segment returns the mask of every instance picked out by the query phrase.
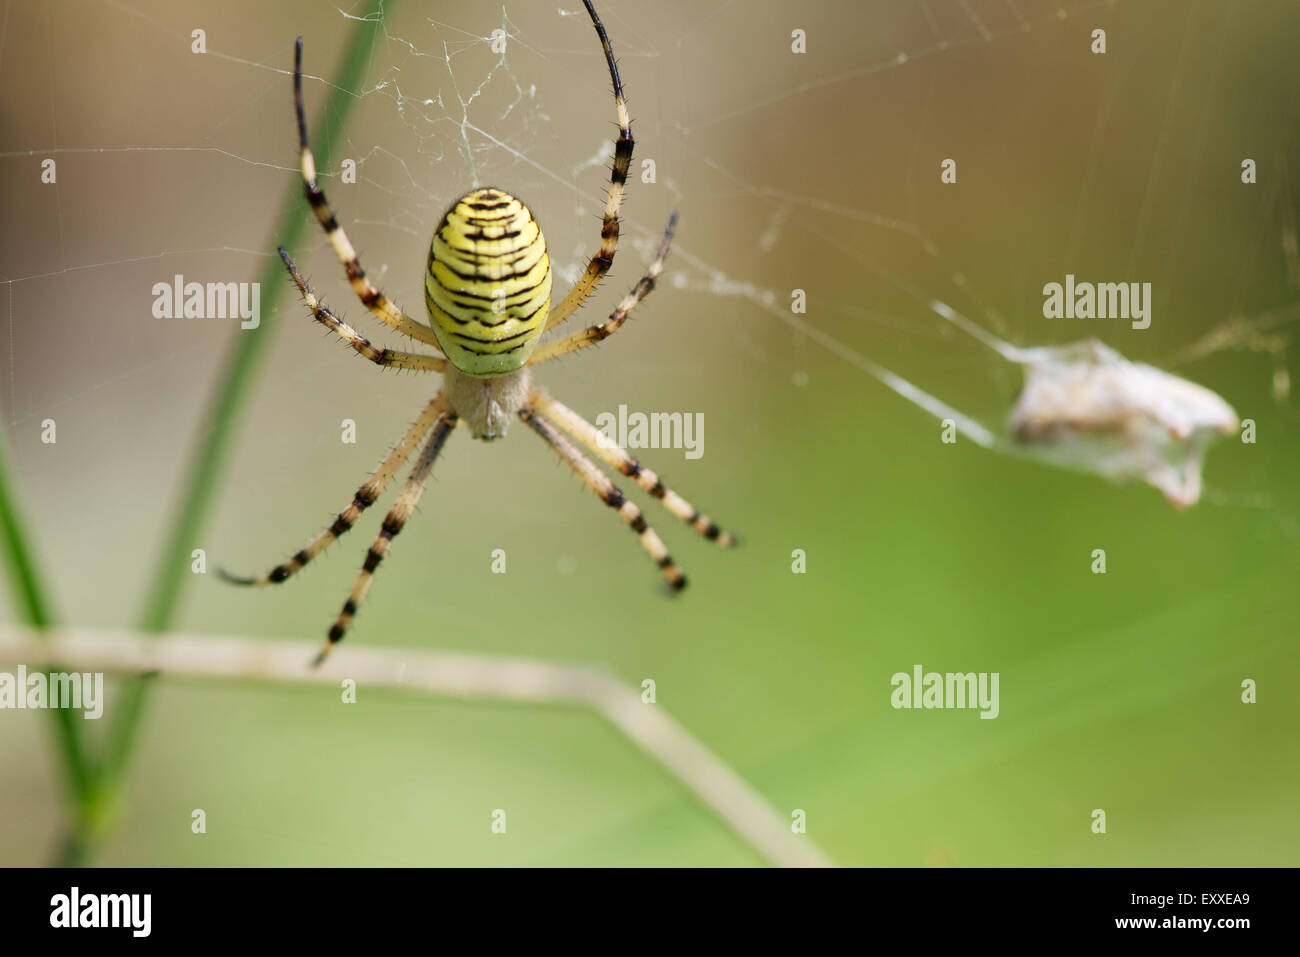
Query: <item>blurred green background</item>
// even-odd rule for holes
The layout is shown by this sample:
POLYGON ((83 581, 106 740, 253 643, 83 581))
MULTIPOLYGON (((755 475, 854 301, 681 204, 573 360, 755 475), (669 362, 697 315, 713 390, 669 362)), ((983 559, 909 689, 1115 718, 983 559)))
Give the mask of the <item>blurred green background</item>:
MULTIPOLYGON (((453 435, 420 509, 386 560, 347 644, 498 653, 600 665, 633 685, 653 677, 663 706, 783 812, 806 810, 809 838, 838 863, 852 865, 1295 865, 1300 859, 1296 590, 1300 504, 1295 404, 1273 388, 1297 325, 1284 322, 1246 347, 1187 353, 1230 319, 1293 310, 1300 297, 1294 251, 1300 118, 1293 69, 1300 14, 1294 3, 1074 2, 633 4, 600 3, 628 88, 638 146, 618 263, 582 321, 601 315, 639 275, 671 208, 682 216, 667 279, 615 339, 541 369, 542 383, 587 417, 618 409, 704 412, 705 455, 647 449, 640 458, 746 542, 722 553, 652 506, 649 514, 693 583, 673 602, 631 537, 523 427, 491 446, 453 435), (1020 345, 1090 336, 1211 387, 1258 425, 1258 444, 1223 441, 1209 456, 1206 500, 1180 515, 1146 486, 1119 486, 939 442, 938 423, 781 319, 793 288, 805 289, 812 326, 993 425, 1015 394, 1019 374, 940 326, 925 304, 940 297, 1020 345), (1154 283, 1152 328, 1041 318, 1041 287, 1065 276, 1154 283), (1001 716, 890 708, 890 675, 919 663, 928 670, 1000 672, 1001 716), (958 184, 940 185, 939 162, 957 159, 958 184), (1258 161, 1258 185, 1239 182, 1244 157, 1258 161), (1242 679, 1258 681, 1259 703, 1240 703, 1242 679), (1108 834, 1090 833, 1092 809, 1107 810, 1108 834), (1106 549, 1108 574, 1090 573, 1092 549, 1106 549), (1107 30, 1107 54, 1088 52, 1094 28, 1107 30), (807 574, 791 574, 791 550, 807 551, 807 574), (507 550, 508 574, 490 573, 495 548, 507 550), (807 54, 790 52, 793 29, 807 31, 807 54)), ((234 321, 153 319, 155 281, 254 281, 275 249, 274 212, 297 176, 289 74, 294 36, 305 36, 307 74, 330 77, 353 22, 330 3, 55 2, 6 4, 0 51, 0 309, 7 310, 0 402, 28 523, 63 621, 106 630, 135 624, 223 356, 240 333, 234 321), (43 157, 57 159, 57 185, 39 183, 43 157), (40 443, 43 419, 57 420, 58 444, 40 443), (210 52, 189 52, 198 27, 210 52)), ((347 707, 335 691, 162 680, 149 706, 118 833, 99 859, 116 864, 752 865, 763 861, 597 716, 578 710, 463 703, 365 690, 347 707), (491 809, 508 810, 508 835, 490 834, 491 809), (207 835, 190 833, 191 809, 207 811, 207 835)), ((358 183, 326 187, 375 281, 418 317, 427 240, 446 205, 476 182, 521 195, 543 223, 559 273, 572 278, 595 247, 614 114, 598 46, 577 4, 400 3, 389 10, 336 156, 358 160, 358 183), (485 40, 498 27, 510 36, 504 61, 485 40)), ((262 330, 273 337, 202 538, 209 565, 264 572, 328 522, 436 386, 434 380, 380 372, 332 343, 290 295, 262 330), (357 444, 340 443, 342 419, 357 421, 357 444)), ((178 631, 315 638, 330 624, 378 527, 379 507, 325 557, 284 588, 237 592, 210 574, 187 581, 178 631)), ((0 711, 0 864, 48 862, 60 831, 59 782, 45 715, 0 711)), ((324 298, 380 344, 407 347, 364 315, 318 230, 293 251, 324 298)), ((306 80, 312 117, 329 88, 306 80)))

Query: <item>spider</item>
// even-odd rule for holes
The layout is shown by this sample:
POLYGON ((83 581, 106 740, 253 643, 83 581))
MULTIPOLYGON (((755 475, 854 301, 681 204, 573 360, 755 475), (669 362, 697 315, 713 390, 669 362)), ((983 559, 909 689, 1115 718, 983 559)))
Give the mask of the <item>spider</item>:
POLYGON ((432 239, 424 280, 429 324, 416 321, 390 302, 370 281, 320 187, 308 138, 302 90, 302 38, 295 43, 294 96, 305 194, 361 303, 378 319, 401 334, 440 351, 432 354, 378 348, 320 302, 283 246, 277 249, 312 316, 363 356, 380 367, 443 373, 442 385, 328 529, 263 577, 244 578, 221 572, 226 580, 246 586, 285 582, 351 528, 379 496, 423 439, 428 437, 403 488, 366 555, 363 567, 313 664, 318 667, 345 634, 373 580, 374 573, 420 499, 434 463, 455 426, 464 424, 476 440, 502 438, 512 417, 519 417, 637 536, 676 594, 687 580, 641 512, 573 440, 638 485, 703 536, 725 547, 737 540, 688 503, 596 427, 532 383, 529 366, 599 343, 620 328, 633 309, 653 290, 667 256, 677 217, 671 214, 653 264, 604 322, 538 347, 542 334, 558 326, 587 300, 612 265, 619 234, 619 216, 634 145, 625 98, 610 41, 590 0, 583 1, 600 41, 613 85, 618 131, 598 250, 565 298, 551 308, 552 274, 544 236, 528 207, 508 192, 493 188, 476 188, 459 198, 441 219, 432 239))

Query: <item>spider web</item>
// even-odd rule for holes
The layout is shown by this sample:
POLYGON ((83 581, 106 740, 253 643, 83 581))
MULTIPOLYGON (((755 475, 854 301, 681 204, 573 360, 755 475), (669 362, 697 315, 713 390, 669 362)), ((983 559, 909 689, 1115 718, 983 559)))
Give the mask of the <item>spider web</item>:
MULTIPOLYGON (((1226 24, 1212 8, 1117 3, 933 0, 916 4, 790 11, 774 3, 766 19, 728 2, 650 23, 615 4, 602 11, 620 58, 638 140, 615 267, 584 316, 606 309, 649 262, 670 209, 682 215, 663 285, 619 335, 626 365, 564 360, 592 401, 671 407, 740 407, 682 383, 763 381, 766 396, 840 407, 859 400, 931 438, 937 417, 954 419, 978 444, 995 445, 1022 374, 935 316, 929 304, 940 299, 1015 345, 1046 345, 1099 336, 1128 356, 1208 384, 1276 435, 1294 434, 1287 352, 1300 311, 1292 124, 1245 121, 1225 153, 1215 131, 1251 94, 1225 62, 1254 26, 1226 24), (1155 279, 1158 315, 1150 332, 1041 319, 1040 287, 1070 271, 1099 280, 1155 279), (1102 58, 1088 52, 1088 34, 1099 23, 1122 41, 1102 58), (1238 183, 1236 165, 1248 153, 1269 173, 1250 188, 1238 183), (1055 70, 1065 77, 1040 96, 1023 79, 1055 70), (958 157, 958 184, 939 185, 939 161, 958 157), (1066 111, 1057 145, 1035 142, 1066 111), (862 34, 855 44, 833 42, 848 21, 862 34), (806 30, 807 53, 792 52, 792 29, 806 30), (795 289, 807 293, 807 312, 791 310, 795 289), (928 414, 899 406, 879 382, 928 414)), ((450 202, 473 185, 496 184, 526 199, 544 224, 560 289, 577 277, 594 250, 612 150, 613 110, 599 49, 581 7, 466 3, 438 10, 309 4, 267 11, 254 5, 181 12, 120 0, 0 9, 0 76, 9 84, 0 163, 5 164, 6 242, 0 289, 9 357, 0 385, 20 467, 34 466, 59 494, 78 497, 76 472, 41 456, 41 424, 52 419, 93 438, 80 453, 129 486, 154 477, 141 452, 178 460, 233 331, 226 322, 155 321, 145 290, 178 274, 199 281, 253 281, 274 249, 267 219, 297 172, 289 94, 293 35, 304 35, 307 113, 314 120, 345 35, 365 16, 382 30, 335 157, 355 163, 356 183, 344 182, 337 164, 321 177, 374 282, 418 317, 428 236, 450 202), (72 84, 37 56, 61 42, 85 44, 84 75, 72 84), (42 161, 58 163, 58 189, 39 184, 42 161), (192 53, 194 29, 205 29, 206 53, 192 53)), ((302 315, 288 298, 271 321, 291 328, 277 339, 260 405, 284 413, 240 454, 256 462, 328 395, 331 416, 406 416, 414 390, 339 393, 336 354, 303 347, 302 315)), ((1296 533, 1300 504, 1275 483, 1277 440, 1227 474, 1207 477, 1206 502, 1263 511, 1261 534, 1296 533)), ((294 252, 325 300, 365 328, 323 236, 313 229, 294 252)), ((291 493, 294 470, 266 473, 266 498, 291 493)), ((122 524, 156 522, 152 509, 120 512, 122 524)), ((1272 82, 1275 59, 1261 55, 1256 85, 1272 82)), ((503 502, 503 516, 525 518, 526 507, 503 502)), ((734 442, 757 438, 732 424, 734 442)), ((369 329, 377 343, 408 345, 369 329)))
MULTIPOLYGON (((841 11, 821 10, 809 19, 812 50, 800 57, 788 52, 787 30, 763 39, 773 76, 744 77, 711 65, 759 41, 738 5, 718 4, 681 37, 651 29, 615 6, 606 13, 629 88, 642 157, 662 163, 655 184, 640 183, 635 166, 624 218, 624 247, 609 285, 629 285, 632 265, 649 260, 667 209, 676 205, 684 216, 667 281, 707 313, 719 299, 739 299, 755 319, 729 332, 733 346, 798 388, 808 384, 809 348, 826 350, 934 412, 956 411, 927 397, 934 369, 989 366, 977 351, 964 355, 926 308, 931 300, 953 298, 997 333, 1026 341, 1059 331, 1004 318, 1008 310, 970 279, 979 269, 950 255, 943 224, 869 207, 871 187, 813 191, 803 181, 737 165, 734 147, 761 128, 788 124, 797 139, 800 110, 889 99, 903 83, 927 88, 921 102, 933 106, 949 63, 995 62, 1117 15, 1114 3, 955 2, 872 9, 862 17, 873 29, 853 56, 821 50, 841 11), (815 305, 808 315, 790 311, 790 288, 812 285, 780 262, 800 242, 813 242, 827 270, 863 269, 868 281, 857 291, 810 290, 815 305), (715 242, 690 221, 696 209, 735 218, 746 235, 715 242), (884 353, 900 348, 907 376, 894 376, 860 331, 888 333, 884 353), (684 98, 651 92, 684 63, 692 71, 684 98), (890 246, 892 263, 863 252, 890 246)), ((380 9, 383 33, 340 154, 356 162, 357 187, 339 186, 337 170, 325 173, 327 189, 377 281, 415 312, 420 296, 413 263, 444 208, 466 188, 491 182, 546 201, 546 223, 559 280, 574 281, 591 252, 610 154, 608 86, 581 7, 540 10, 526 4, 469 4, 428 17, 402 8, 395 20, 380 9), (403 249, 401 270, 385 260, 403 249)), ((101 0, 88 17, 205 83, 238 83, 259 92, 243 111, 187 102, 206 118, 200 138, 187 144, 164 132, 174 121, 88 139, 84 123, 60 122, 64 109, 40 110, 44 123, 10 123, 0 159, 16 171, 48 156, 73 175, 110 163, 120 171, 156 165, 170 178, 218 179, 228 191, 267 186, 296 171, 284 138, 255 137, 242 121, 285 110, 288 59, 284 38, 295 29, 306 34, 309 113, 325 87, 332 42, 365 9, 310 5, 293 12, 293 29, 270 29, 248 10, 231 15, 240 32, 213 28, 202 58, 188 53, 190 22, 146 5, 101 0)), ((147 374, 160 362, 190 361, 209 347, 171 338, 163 358, 149 352, 99 367, 55 396, 24 383, 18 364, 30 361, 16 332, 47 290, 76 282, 90 295, 139 263, 159 273, 203 257, 243 274, 268 254, 255 231, 208 220, 185 246, 169 244, 155 229, 131 242, 102 243, 58 193, 54 210, 24 232, 27 256, 13 250, 3 285, 9 344, 7 422, 12 428, 147 374)), ((1257 227, 1262 253, 1273 235, 1274 254, 1254 257, 1236 283, 1229 309, 1150 358, 1170 365, 1194 364, 1227 349, 1266 353, 1275 401, 1288 397, 1287 346, 1300 303, 1252 295, 1243 274, 1267 268, 1294 293, 1300 285, 1291 184, 1286 173, 1267 184, 1257 227)), ((50 39, 49 27, 72 13, 57 3, 45 22, 8 2, 0 29, 0 66, 17 75, 13 37, 50 39)), ((1178 136, 1179 84, 1187 82, 1184 36, 1150 173, 1154 184, 1178 136)), ((1089 231, 1088 197, 1096 191, 1097 147, 1089 161, 1094 178, 1080 194, 1068 245, 1076 253, 1089 231)), ((1125 265, 1140 262, 1150 238, 1151 183, 1125 265)), ((875 164, 862 156, 842 168, 846 186, 863 181, 875 164)), ((923 111, 908 118, 913 144, 920 144, 937 120, 923 111)), ((1115 107, 1115 90, 1100 104, 1094 140, 1115 107)), ((1189 145, 1194 166, 1207 134, 1202 124, 1189 145)), ((975 374, 1005 385, 1009 374, 989 368, 975 374)), ((996 425, 1002 414, 996 405, 980 411, 996 425)), ((52 106, 57 84, 49 92, 31 103, 52 106)), ((130 205, 107 211, 128 220, 130 205)), ((1192 13, 1184 29, 1205 28, 1192 13)), ((128 324, 110 315, 103 325, 128 324)))
MULTIPOLYGON (((775 441, 750 419, 796 403, 833 422, 800 448, 803 459, 833 446, 858 408, 856 442, 871 444, 880 418, 933 443, 939 417, 957 416, 969 435, 998 434, 1022 374, 933 313, 940 299, 1016 346, 1039 346, 1098 336, 1127 355, 1212 387, 1273 436, 1248 464, 1211 461, 1203 508, 1240 508, 1262 537, 1300 533, 1300 499, 1276 474, 1297 434, 1288 373, 1300 301, 1293 96, 1267 118, 1246 105, 1289 83, 1296 16, 1265 4, 1233 23, 1215 5, 1084 0, 922 0, 916 3, 790 4, 725 1, 696 4, 599 3, 627 88, 637 141, 615 268, 577 323, 602 317, 651 260, 670 210, 682 216, 663 282, 608 347, 545 367, 558 397, 580 408, 706 408, 731 428, 709 439, 735 453, 775 441), (1069 271, 1096 281, 1152 279, 1158 294, 1151 331, 1042 318, 1040 288, 1069 271), (1270 33, 1248 81, 1234 71, 1233 51, 1250 45, 1253 30, 1270 33), (1092 28, 1107 27, 1112 48, 1103 58, 1087 52, 1092 28), (1237 180, 1243 155, 1265 170, 1254 187, 1237 180), (940 185, 940 161, 957 157, 958 183, 940 185), (793 29, 807 31, 807 53, 791 52, 793 29), (807 293, 807 313, 791 311, 793 290, 807 293)), ((58 532, 46 547, 67 582, 99 581, 108 555, 130 554, 109 590, 66 601, 86 628, 131 620, 174 487, 236 325, 222 320, 154 320, 149 289, 160 280, 254 281, 274 251, 273 214, 298 172, 290 93, 293 37, 304 36, 307 118, 315 123, 346 35, 365 17, 383 30, 322 184, 375 284, 418 319, 429 236, 449 203, 474 185, 497 185, 525 199, 544 225, 559 289, 576 279, 596 247, 616 126, 604 61, 580 3, 403 3, 372 16, 373 2, 183 6, 128 0, 0 4, 0 165, 5 216, 0 305, 8 354, 0 390, 16 463, 33 497, 31 525, 58 532), (47 418, 60 430, 54 454, 38 439, 47 418), (44 159, 57 161, 57 189, 39 182, 44 159), (191 53, 192 30, 206 30, 206 53, 191 53), (356 183, 341 181, 340 159, 355 162, 356 183)), ((261 531, 242 557, 297 544, 312 529, 279 513, 301 490, 369 469, 375 442, 339 466, 338 420, 388 423, 394 436, 427 394, 427 381, 341 364, 290 294, 264 322, 279 326, 232 472, 243 480, 225 514, 261 531)), ((380 346, 412 347, 368 321, 315 227, 293 251, 319 294, 380 346)), ((495 475, 483 496, 502 521, 565 523, 501 493, 510 476, 495 475)), ((480 608, 444 611, 447 632, 484 638, 480 608)), ((449 483, 486 466, 451 458, 437 467, 449 483)), ((962 491, 973 511, 998 498, 994 486, 962 491)), ((301 634, 305 618, 294 609, 273 622, 301 634)), ((356 548, 349 542, 339 573, 351 580, 356 548)), ((558 571, 570 575, 579 561, 561 553, 558 571)))

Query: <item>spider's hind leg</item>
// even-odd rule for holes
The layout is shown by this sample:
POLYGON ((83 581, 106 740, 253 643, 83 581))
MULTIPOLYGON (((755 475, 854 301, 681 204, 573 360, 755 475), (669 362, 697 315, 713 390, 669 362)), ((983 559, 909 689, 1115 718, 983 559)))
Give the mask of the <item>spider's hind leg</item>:
POLYGON ((447 364, 443 356, 406 352, 374 347, 371 342, 337 316, 319 300, 287 251, 281 246, 278 251, 305 304, 311 310, 313 317, 337 335, 360 355, 379 366, 419 371, 443 372, 447 364))
POLYGON ((647 271, 604 322, 568 336, 548 343, 538 348, 529 361, 529 365, 543 362, 604 341, 622 326, 633 309, 653 291, 662 272, 671 244, 677 219, 675 210, 670 216, 655 259, 647 271))
POLYGON ((315 160, 309 142, 302 87, 302 62, 303 44, 300 36, 295 45, 294 78, 294 97, 300 145, 300 169, 306 198, 344 269, 350 284, 361 302, 375 317, 400 333, 419 342, 436 347, 439 343, 432 329, 409 316, 391 302, 371 282, 361 264, 357 253, 329 204, 323 190, 318 184, 315 160))
POLYGON ((617 248, 619 233, 619 215, 625 191, 634 148, 630 117, 613 50, 605 30, 590 0, 583 1, 601 44, 612 83, 619 132, 614 142, 614 155, 597 253, 589 262, 585 271, 562 301, 551 309, 544 330, 548 331, 562 322, 585 302, 611 267, 617 248))

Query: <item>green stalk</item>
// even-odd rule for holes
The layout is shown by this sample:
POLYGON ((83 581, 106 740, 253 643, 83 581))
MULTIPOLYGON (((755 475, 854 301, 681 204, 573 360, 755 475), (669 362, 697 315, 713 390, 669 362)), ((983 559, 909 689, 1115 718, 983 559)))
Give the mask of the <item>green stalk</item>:
MULTIPOLYGON (((53 616, 19 517, 19 511, 11 491, 5 442, 0 437, 0 524, 11 587, 20 619, 30 627, 43 633, 53 626, 53 616)), ((81 725, 72 709, 52 708, 48 710, 54 723, 56 744, 64 767, 69 804, 79 818, 86 813, 91 789, 91 773, 81 734, 81 725)), ((63 671, 58 665, 47 665, 45 671, 63 671)))
MULTIPOLYGON (((265 322, 256 328, 238 333, 202 426, 195 432, 200 438, 193 455, 183 496, 165 542, 152 589, 145 604, 140 627, 147 633, 165 633, 173 621, 183 582, 189 579, 190 553, 198 541, 216 486, 225 466, 238 417, 262 356, 271 338, 265 322)), ((367 67, 375 39, 382 34, 380 17, 359 19, 345 50, 338 76, 312 129, 316 134, 313 149, 319 170, 329 170, 348 110, 367 67)), ((115 702, 103 758, 94 787, 101 801, 115 805, 154 676, 144 675, 127 679, 115 702)), ((309 219, 300 183, 296 180, 282 203, 270 248, 277 242, 293 249, 309 219)), ((273 313, 287 285, 279 258, 269 257, 261 279, 265 314, 273 313)), ((285 135, 293 135, 291 86, 284 80, 285 135)), ((81 857, 90 855, 86 845, 98 839, 99 834, 75 834, 72 846, 81 845, 81 857)), ((287 64, 291 58, 291 47, 286 43, 284 54, 287 64)), ((392 12, 393 0, 388 0, 385 15, 392 12)))

